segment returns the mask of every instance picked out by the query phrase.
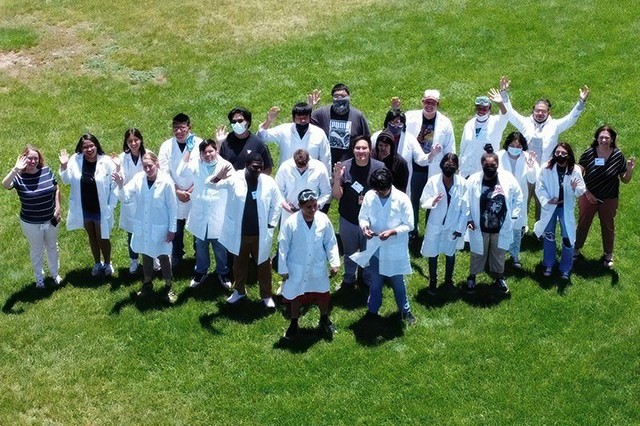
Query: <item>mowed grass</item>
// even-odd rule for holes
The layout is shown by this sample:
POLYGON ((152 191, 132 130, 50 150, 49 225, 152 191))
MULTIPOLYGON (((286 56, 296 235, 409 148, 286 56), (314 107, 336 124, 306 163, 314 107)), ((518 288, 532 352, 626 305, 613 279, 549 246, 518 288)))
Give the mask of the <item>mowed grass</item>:
MULTIPOLYGON (((615 272, 605 271, 597 260, 602 252, 596 220, 584 251, 588 260, 577 265, 569 286, 539 275, 540 245, 530 236, 524 241, 524 274, 506 269, 513 296, 507 301, 488 297, 431 299, 425 294, 426 260, 413 257, 414 273, 407 282, 417 326, 404 330, 395 316, 392 294, 385 291, 382 326, 374 331, 363 322, 366 293, 335 294, 332 317, 339 331, 332 343, 313 334, 318 314, 314 308, 300 322, 308 331, 298 345, 285 345, 279 340, 288 322, 279 311, 268 316, 253 301, 234 310, 224 305, 225 292, 211 280, 195 292, 188 290, 192 257, 176 276, 177 306, 135 302, 131 295, 141 281, 127 274, 126 236, 118 229, 112 237, 117 278, 107 280, 90 278, 91 259, 85 233, 61 231, 59 239, 66 285, 54 291, 35 292, 26 241, 18 227, 18 198, 12 191, 2 194, 0 238, 0 384, 0 424, 423 424, 637 424, 640 420, 640 321, 636 263, 639 255, 637 180, 622 188, 617 228, 615 272)), ((583 83, 593 89, 586 110, 576 125, 562 136, 580 154, 589 144, 595 127, 607 121, 619 130, 619 144, 627 156, 638 154, 640 132, 637 96, 639 7, 634 1, 551 1, 544 3, 483 1, 386 2, 363 0, 296 3, 266 1, 230 2, 76 2, 4 1, 0 7, 0 173, 8 172, 25 142, 42 147, 50 165, 57 169, 59 149, 72 150, 81 132, 95 132, 107 152, 120 152, 124 130, 132 125, 142 129, 147 147, 155 150, 171 134, 170 117, 183 110, 192 117, 195 133, 209 137, 234 105, 244 105, 254 113, 254 130, 273 104, 284 109, 279 121, 288 121, 290 107, 314 87, 323 90, 322 104, 329 102, 331 86, 340 80, 351 87, 353 104, 366 114, 374 131, 380 128, 392 95, 402 97, 404 109, 418 108, 423 89, 438 88, 442 94, 441 110, 453 119, 458 146, 463 124, 473 115, 472 99, 496 84, 502 73, 511 76, 513 105, 524 114, 538 97, 550 97, 557 118, 569 112, 583 83)), ((462 284, 468 272, 469 252, 458 254, 455 281, 462 284)), ((249 291, 252 301, 258 298, 255 285, 249 291)))

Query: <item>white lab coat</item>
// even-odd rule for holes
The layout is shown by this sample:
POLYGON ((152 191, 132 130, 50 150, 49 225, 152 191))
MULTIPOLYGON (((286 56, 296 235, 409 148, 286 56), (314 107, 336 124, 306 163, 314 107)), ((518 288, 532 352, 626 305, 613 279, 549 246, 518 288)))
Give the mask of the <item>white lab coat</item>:
MULTIPOLYGON (((534 228, 534 232, 539 238, 544 235, 544 231, 557 205, 555 204, 549 204, 549 200, 559 196, 560 190, 557 171, 557 165, 554 165, 552 169, 548 169, 546 166, 541 170, 536 183, 535 192, 541 204, 541 213, 540 220, 535 223, 534 228)), ((579 167, 576 165, 570 175, 565 174, 563 180, 563 188, 564 192, 563 203, 563 217, 568 237, 573 246, 576 238, 576 225, 574 208, 575 206, 575 199, 581 196, 587 190, 579 167), (575 179, 579 182, 575 190, 571 186, 571 181, 575 179)))
POLYGON ((279 253, 278 274, 289 274, 288 279, 282 284, 282 295, 289 300, 305 293, 314 292, 324 293, 330 291, 330 282, 326 264, 328 260, 331 267, 340 267, 340 258, 334 229, 329 219, 324 213, 317 211, 314 217, 313 223, 310 228, 305 221, 301 212, 294 213, 281 227, 278 240, 279 253))
MULTIPOLYGON (((137 164, 134 164, 130 153, 123 152, 119 155, 121 166, 120 172, 123 176, 125 185, 139 172, 143 171, 142 162, 142 155, 139 156, 137 164)), ((121 203, 120 212, 119 227, 127 232, 132 233, 133 231, 133 219, 135 212, 135 205, 121 203)))
MULTIPOLYGON (((446 153, 456 153, 454 133, 451 120, 437 110, 434 127, 433 142, 433 147, 437 144, 442 146, 441 152, 432 159, 429 169, 428 178, 441 172, 439 165, 442 158, 446 153)), ((423 110, 406 111, 406 133, 411 135, 416 139, 422 128, 423 110)))
MULTIPOLYGON (((275 181, 286 202, 287 202, 298 208, 298 194, 305 189, 310 189, 315 191, 318 196, 318 205, 320 209, 330 200, 331 194, 331 187, 328 173, 325 166, 318 160, 309 157, 308 167, 303 174, 300 174, 296 166, 295 162, 292 158, 282 163, 275 176, 275 181)), ((283 209, 280 222, 282 226, 291 215, 291 213, 283 209)))
MULTIPOLYGON (((113 214, 118 200, 114 192, 116 186, 112 179, 112 174, 115 170, 115 166, 111 158, 105 155, 98 155, 95 173, 95 179, 100 209, 101 217, 100 226, 102 239, 109 239, 114 222, 113 214)), ((76 153, 70 157, 65 171, 60 170, 59 172, 62 183, 71 184, 69 203, 69 209, 67 217, 67 229, 72 230, 84 228, 84 220, 82 207, 80 181, 82 174, 82 168, 84 160, 84 155, 76 153)))
POLYGON ((423 209, 431 209, 426 228, 421 249, 421 254, 426 257, 433 257, 442 253, 448 256, 454 255, 456 250, 462 248, 464 244, 464 236, 467 227, 468 207, 468 202, 466 194, 467 188, 467 181, 458 174, 453 175, 453 184, 450 189, 451 200, 448 205, 446 191, 442 178, 443 174, 436 174, 428 180, 423 190, 420 200, 420 204, 423 209), (436 196, 441 193, 446 193, 434 208, 433 203, 436 196), (459 232, 461 236, 457 238, 453 237, 453 232, 459 232))
MULTIPOLYGON (((169 175, 174 182, 176 187, 181 190, 189 190, 193 184, 193 180, 189 177, 185 176, 178 176, 177 170, 182 161, 183 153, 179 148, 177 140, 174 137, 163 142, 160 148, 158 156, 158 160, 161 170, 169 175)), ((185 203, 178 200, 178 219, 187 219, 191 205, 191 200, 185 203)), ((195 146, 194 151, 203 140, 195 135, 194 140, 195 146)), ((197 162, 199 157, 196 155, 191 157, 191 161, 197 162)))
POLYGON ((558 142, 559 135, 574 125, 584 109, 584 102, 578 101, 570 113, 559 119, 555 119, 549 115, 545 123, 539 124, 534 120, 532 115, 526 117, 521 115, 513 109, 508 97, 503 95, 504 106, 507 108, 509 120, 520 132, 527 139, 529 146, 529 150, 536 152, 538 165, 545 164, 551 157, 554 149, 558 142), (539 142, 540 146, 536 146, 539 142))
POLYGON ((201 240, 212 239, 218 239, 222 233, 223 225, 223 220, 227 204, 227 191, 223 189, 211 187, 205 183, 208 177, 216 175, 227 166, 233 167, 229 162, 218 155, 216 164, 212 174, 208 175, 208 170, 204 162, 200 159, 194 149, 194 153, 191 154, 190 161, 186 164, 183 160, 177 170, 177 174, 181 177, 186 177, 192 179, 194 188, 191 194, 191 208, 186 223, 186 228, 195 236, 201 240), (198 159, 195 161, 191 161, 194 156, 198 159))
MULTIPOLYGON (((408 234, 413 228, 413 210, 409 197, 404 193, 392 186, 388 200, 383 206, 379 197, 374 190, 368 190, 364 197, 358 218, 361 229, 368 226, 372 232, 379 233, 393 228, 398 232, 384 241, 381 241, 378 254, 380 275, 389 277, 402 274, 411 274, 411 268, 408 247, 408 234)), ((368 245, 372 240, 367 240, 368 245)))
MULTIPOLYGON (((223 226, 224 231, 218 240, 231 254, 238 255, 240 250, 242 233, 242 222, 247 192, 247 185, 245 175, 245 168, 232 173, 228 178, 215 183, 209 178, 206 183, 219 188, 225 188, 228 192, 227 206, 224 217, 223 226)), ((278 224, 283 198, 278 189, 273 178, 261 173, 258 179, 258 184, 256 192, 259 233, 259 244, 257 264, 261 264, 269 259, 274 229, 278 224)))
POLYGON ((124 204, 132 204, 134 209, 133 232, 131 243, 131 249, 137 253, 142 253, 154 258, 163 255, 170 255, 172 251, 172 242, 166 242, 168 232, 176 232, 177 200, 172 179, 165 173, 159 170, 156 179, 150 189, 147 182, 147 175, 143 172, 137 173, 117 194, 124 204))
POLYGON ((485 153, 484 146, 488 143, 492 145, 494 152, 497 153, 500 147, 502 136, 508 122, 508 114, 500 114, 490 115, 484 123, 478 135, 476 137, 476 117, 472 118, 465 124, 462 135, 460 145, 460 167, 459 171, 462 177, 467 177, 482 170, 481 161, 481 157, 485 153))
POLYGON ((532 168, 527 165, 526 159, 530 154, 526 151, 522 152, 516 161, 515 168, 513 170, 508 152, 505 150, 500 150, 497 154, 499 158, 499 169, 505 170, 511 173, 515 178, 519 185, 523 195, 523 202, 518 219, 514 225, 514 226, 522 228, 528 226, 528 207, 527 202, 529 194, 529 183, 534 184, 536 181, 540 170, 539 165, 535 161, 532 168))
MULTIPOLYGON (((403 131, 399 139, 396 150, 398 154, 404 158, 408 165, 409 173, 407 189, 405 193, 411 198, 411 185, 410 185, 413 168, 413 162, 414 162, 421 166, 429 166, 430 164, 428 157, 423 151, 415 137, 403 131)), ((376 146, 378 136, 380 135, 381 131, 377 131, 371 136, 372 146, 372 151, 374 151, 376 146)))
MULTIPOLYGON (((505 250, 508 250, 513 238, 513 227, 520 214, 523 201, 522 193, 519 185, 514 176, 510 173, 504 170, 498 169, 498 180, 504 192, 506 205, 507 209, 505 219, 499 234, 498 243, 498 247, 505 250)), ((469 215, 468 220, 473 221, 475 228, 473 231, 469 230, 469 236, 470 250, 474 253, 481 255, 483 254, 483 239, 480 225, 481 221, 480 202, 482 182, 484 176, 483 172, 478 172, 470 176, 467 181, 468 188, 467 192, 469 208, 469 215)))
POLYGON ((267 142, 271 141, 278 144, 280 149, 279 166, 293 157, 294 152, 298 149, 304 149, 308 152, 310 157, 318 160, 324 164, 328 173, 331 171, 331 156, 329 144, 326 134, 320 127, 310 124, 303 138, 300 137, 297 131, 295 123, 285 123, 269 129, 258 128, 257 136, 267 142))

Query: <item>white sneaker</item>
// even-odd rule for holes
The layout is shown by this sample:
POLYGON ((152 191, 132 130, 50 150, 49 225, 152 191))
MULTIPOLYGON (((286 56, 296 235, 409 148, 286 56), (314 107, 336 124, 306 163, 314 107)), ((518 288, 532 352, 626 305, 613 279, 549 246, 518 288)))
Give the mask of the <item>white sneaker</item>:
POLYGON ((44 279, 36 279, 36 288, 39 289, 45 289, 44 279))
POLYGON ((236 303, 242 299, 246 297, 246 294, 241 294, 236 290, 234 290, 232 294, 232 295, 227 298, 227 303, 231 304, 235 304, 236 303))
POLYGON ((275 303, 272 297, 270 297, 262 300, 264 305, 265 305, 265 308, 269 309, 271 308, 275 308, 275 303))
POLYGON ((57 275, 53 277, 53 280, 56 286, 62 285, 61 284, 63 279, 62 278, 60 275, 57 275))
POLYGON ((104 275, 107 276, 112 276, 114 272, 114 271, 113 267, 111 263, 105 263, 104 266, 103 271, 104 269, 104 275))
POLYGON ((96 276, 97 276, 103 271, 104 267, 105 266, 101 263, 103 262, 99 262, 95 263, 91 271, 91 275, 95 277, 96 276))
POLYGON ((153 258, 153 267, 154 271, 160 271, 161 269, 161 267, 160 262, 158 258, 153 258))
POLYGON ((197 287, 207 278, 208 274, 207 273, 203 274, 196 273, 194 277, 190 282, 189 288, 193 288, 197 287))
POLYGON ((129 272, 131 274, 135 274, 137 271, 139 266, 138 259, 131 259, 130 263, 129 272))
POLYGON ((551 275, 553 271, 553 267, 548 266, 550 267, 545 267, 545 270, 543 271, 543 275, 546 277, 552 276, 551 275))

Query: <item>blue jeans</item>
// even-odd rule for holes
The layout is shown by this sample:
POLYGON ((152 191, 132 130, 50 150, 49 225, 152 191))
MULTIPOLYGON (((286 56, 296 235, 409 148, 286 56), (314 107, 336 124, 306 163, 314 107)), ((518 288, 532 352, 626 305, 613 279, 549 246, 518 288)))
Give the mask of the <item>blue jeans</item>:
POLYGON ((398 309, 403 315, 411 311, 407 296, 404 278, 402 274, 386 277, 379 274, 379 260, 377 256, 372 256, 369 262, 369 266, 364 269, 369 271, 370 281, 370 291, 367 305, 370 312, 377 314, 382 304, 382 294, 384 279, 388 278, 391 286, 394 292, 394 295, 398 309))
POLYGON ((572 267, 574 249, 569 240, 563 215, 563 206, 559 205, 555 209, 552 216, 545 229, 543 239, 543 266, 548 267, 553 267, 556 262, 556 250, 555 235, 556 223, 559 221, 562 239, 562 251, 559 266, 560 273, 567 273, 571 271, 572 267))
POLYGON ((510 252, 511 258, 515 261, 519 261, 519 256, 521 248, 522 235, 522 227, 519 226, 515 226, 513 232, 513 239, 508 251, 510 252))
POLYGON ((202 240, 196 237, 195 238, 195 254, 196 260, 195 269, 195 273, 204 274, 208 272, 210 264, 209 248, 210 244, 214 253, 216 264, 215 272, 224 275, 228 274, 227 259, 227 249, 216 239, 210 239, 202 240))
MULTIPOLYGON (((422 172, 413 170, 410 184, 411 192, 411 196, 410 198, 413 210, 414 216, 414 229, 415 230, 411 231, 417 235, 419 230, 418 226, 420 203, 420 199, 424 188, 428 179, 428 172, 422 172)), ((426 209, 426 214, 430 213, 430 209, 426 209)))

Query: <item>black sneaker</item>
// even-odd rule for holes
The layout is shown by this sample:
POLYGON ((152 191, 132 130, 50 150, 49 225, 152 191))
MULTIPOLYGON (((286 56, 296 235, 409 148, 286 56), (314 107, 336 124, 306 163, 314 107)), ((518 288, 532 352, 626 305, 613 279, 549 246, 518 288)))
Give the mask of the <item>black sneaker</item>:
POLYGON ((410 311, 406 313, 405 313, 402 318, 406 325, 410 326, 415 325, 417 321, 410 311))
POLYGON ((496 280, 495 284, 499 292, 500 292, 505 295, 508 295, 510 292, 505 280, 501 278, 496 280))
POLYGON ((297 336, 299 329, 298 330, 298 326, 299 325, 291 323, 284 335, 284 338, 289 340, 293 339, 297 336))
POLYGON ((148 297, 153 292, 153 288, 152 283, 148 282, 150 283, 143 283, 141 290, 136 293, 136 296, 139 297, 143 298, 144 297, 148 297))
POLYGON ((232 288, 232 284, 228 275, 229 274, 218 274, 218 279, 220 283, 224 288, 228 290, 232 288))
POLYGON ((468 276, 466 283, 465 291, 470 294, 476 293, 475 292, 477 287, 475 277, 468 276))
POLYGON ((190 288, 194 288, 199 286, 207 277, 207 273, 201 274, 203 273, 195 273, 194 277, 191 281, 189 285, 190 288))
POLYGON ((336 332, 336 328, 334 324, 329 320, 328 321, 320 323, 320 328, 323 334, 328 338, 333 338, 336 332))
POLYGON ((437 281, 433 280, 430 280, 429 283, 427 290, 427 294, 428 294, 431 296, 436 296, 437 294, 437 281))

